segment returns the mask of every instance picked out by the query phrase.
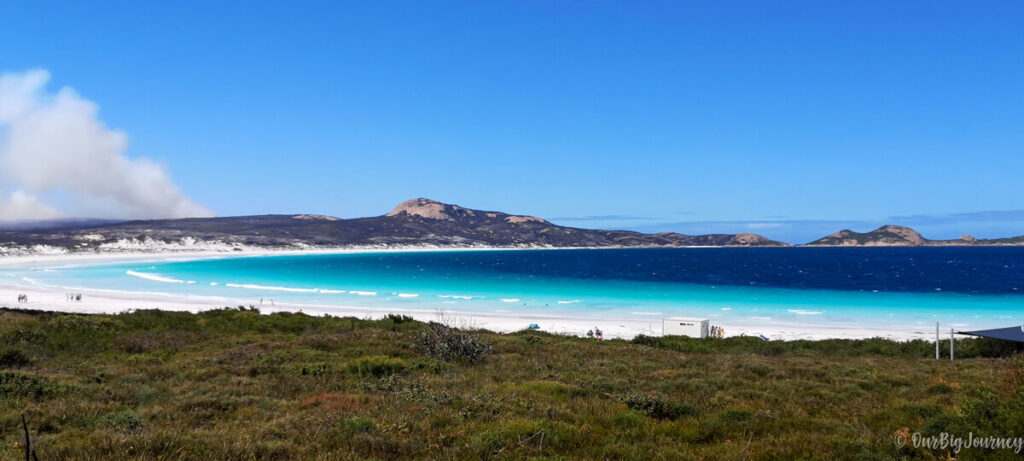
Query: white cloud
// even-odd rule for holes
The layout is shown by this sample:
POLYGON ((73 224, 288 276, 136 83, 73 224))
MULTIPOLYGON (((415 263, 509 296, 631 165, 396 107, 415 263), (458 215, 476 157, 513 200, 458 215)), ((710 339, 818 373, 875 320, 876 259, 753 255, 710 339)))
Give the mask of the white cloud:
POLYGON ((6 185, 20 188, 6 199, 0 194, 0 219, 25 219, 11 217, 16 209, 22 216, 50 216, 56 211, 29 194, 43 195, 58 190, 70 192, 76 208, 62 211, 76 214, 86 210, 98 217, 149 218, 211 216, 211 212, 185 196, 163 167, 145 158, 130 158, 125 155, 128 143, 127 136, 122 132, 110 129, 97 117, 98 107, 66 86, 55 93, 48 93, 45 88, 50 74, 44 70, 33 70, 29 72, 0 74, 0 176, 6 185))

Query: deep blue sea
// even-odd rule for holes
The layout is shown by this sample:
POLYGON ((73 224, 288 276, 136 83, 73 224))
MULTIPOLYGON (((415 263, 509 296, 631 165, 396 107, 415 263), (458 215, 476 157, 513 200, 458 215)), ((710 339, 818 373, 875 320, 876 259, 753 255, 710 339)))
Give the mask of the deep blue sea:
POLYGON ((258 304, 260 299, 288 305, 347 306, 402 310, 446 310, 456 312, 504 314, 523 313, 655 321, 668 316, 712 317, 720 324, 795 323, 871 327, 927 326, 939 321, 962 329, 1024 324, 1024 248, 721 248, 390 252, 319 255, 236 257, 197 260, 38 267, 5 271, 2 276, 45 286, 217 297, 233 303, 258 304))

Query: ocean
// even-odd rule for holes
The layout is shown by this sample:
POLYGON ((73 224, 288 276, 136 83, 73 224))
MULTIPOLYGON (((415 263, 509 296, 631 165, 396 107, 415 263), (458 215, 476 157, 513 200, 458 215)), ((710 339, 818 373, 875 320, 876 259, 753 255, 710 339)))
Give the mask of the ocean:
POLYGON ((10 281, 52 288, 222 299, 224 304, 317 306, 322 310, 335 306, 365 307, 381 310, 548 316, 653 321, 672 316, 711 318, 716 324, 811 325, 872 328, 879 327, 933 328, 936 321, 962 330, 1024 324, 1024 247, 929 247, 925 248, 727 248, 426 251, 229 257, 188 260, 138 261, 97 264, 6 268, 1 275, 10 281))

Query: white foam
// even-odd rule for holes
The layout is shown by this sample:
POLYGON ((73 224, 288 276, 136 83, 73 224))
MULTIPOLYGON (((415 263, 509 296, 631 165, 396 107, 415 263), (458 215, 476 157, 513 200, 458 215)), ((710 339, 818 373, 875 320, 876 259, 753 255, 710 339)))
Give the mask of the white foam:
POLYGON ((126 270, 124 274, 131 276, 153 281, 168 283, 185 283, 184 281, 168 277, 161 276, 157 274, 143 273, 130 270, 126 270))
POLYGON ((209 286, 217 286, 218 284, 218 282, 210 282, 209 286))
POLYGON ((348 292, 351 294, 362 296, 376 296, 378 292, 362 291, 353 291, 355 290, 348 292))
POLYGON ((241 288, 257 290, 278 291, 291 292, 314 293, 318 292, 318 289, 310 289, 296 288, 273 286, 267 286, 255 284, 240 284, 228 283, 224 286, 235 288, 241 288))
POLYGON ((466 300, 470 300, 474 298, 473 296, 459 295, 437 295, 441 298, 461 299, 466 300))
POLYGON ((569 301, 557 301, 558 304, 570 304, 579 303, 582 301, 580 300, 571 300, 569 301))
POLYGON ((419 294, 411 293, 398 293, 397 297, 404 298, 414 298, 419 296, 419 294))
POLYGON ((728 307, 724 307, 720 309, 723 311, 730 311, 733 309, 728 307))
POLYGON ((349 292, 345 290, 320 289, 319 291, 320 293, 329 294, 344 294, 349 292))
POLYGON ((663 314, 660 312, 631 312, 631 314, 638 315, 659 316, 663 314))
POLYGON ((510 303, 518 302, 521 300, 519 299, 515 299, 501 298, 500 300, 503 302, 510 303))
POLYGON ((818 315, 824 313, 823 311, 813 311, 798 309, 791 309, 787 311, 798 315, 818 315))

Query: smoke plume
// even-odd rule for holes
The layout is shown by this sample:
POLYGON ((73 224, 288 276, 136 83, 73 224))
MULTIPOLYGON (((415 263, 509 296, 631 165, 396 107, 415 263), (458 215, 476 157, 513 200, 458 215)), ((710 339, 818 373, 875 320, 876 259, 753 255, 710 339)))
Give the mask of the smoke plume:
POLYGON ((98 107, 67 86, 52 94, 45 89, 50 76, 46 70, 31 70, 26 72, 0 74, 0 220, 39 219, 61 216, 90 214, 95 217, 130 218, 169 218, 211 216, 211 212, 186 197, 172 181, 164 167, 145 158, 130 158, 126 156, 128 140, 124 133, 107 127, 98 117, 98 107), (47 202, 47 197, 71 197, 62 208, 47 202))

